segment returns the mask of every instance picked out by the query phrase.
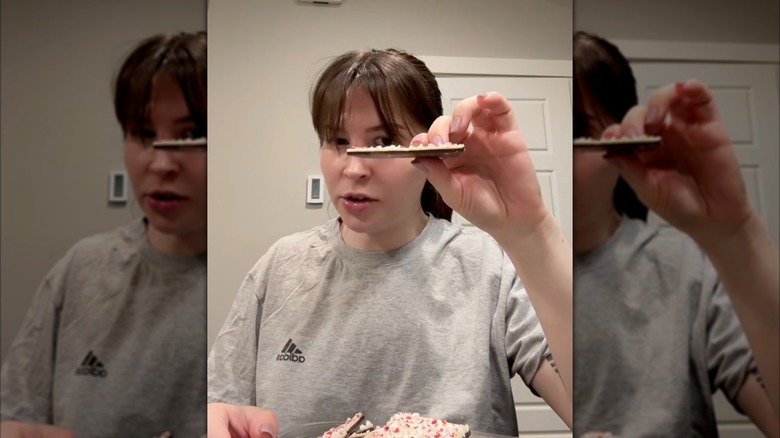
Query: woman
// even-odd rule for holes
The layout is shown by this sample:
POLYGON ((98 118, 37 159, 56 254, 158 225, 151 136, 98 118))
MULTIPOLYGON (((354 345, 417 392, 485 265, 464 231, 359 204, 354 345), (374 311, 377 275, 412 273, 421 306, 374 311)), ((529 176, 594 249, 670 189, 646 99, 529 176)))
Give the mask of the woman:
POLYGON ((664 87, 651 96, 649 109, 638 106, 633 75, 628 62, 614 45, 594 35, 578 32, 574 38, 574 80, 575 137, 610 138, 617 136, 662 135, 663 145, 659 150, 628 155, 576 152, 574 158, 574 235, 576 312, 575 433, 600 432, 623 436, 717 436, 712 394, 718 388, 768 436, 778 436, 778 418, 770 401, 771 387, 764 387, 761 376, 778 375, 777 363, 754 361, 753 352, 777 350, 777 297, 776 266, 778 251, 746 197, 730 141, 715 108, 711 92, 695 81, 664 87), (744 336, 745 321, 759 319, 759 344, 744 336), (646 224, 647 206, 678 229, 646 224), (733 312, 738 300, 754 305, 743 313, 733 312), (746 265, 739 258, 762 261, 746 265), (723 250, 724 242, 734 253, 723 250), (663 123, 668 113, 671 121, 663 123))
POLYGON ((206 33, 153 36, 141 42, 125 60, 116 79, 114 102, 116 115, 124 134, 124 160, 135 196, 145 217, 118 229, 84 239, 71 248, 44 279, 2 369, 2 429, 4 437, 39 433, 44 436, 68 436, 69 431, 80 437, 159 436, 167 431, 178 436, 199 436, 205 432, 205 357, 206 189, 206 150, 160 150, 151 146, 154 141, 206 136, 206 33))
POLYGON ((399 411, 412 411, 470 425, 474 430, 517 435, 517 422, 509 380, 516 372, 571 425, 571 252, 550 212, 544 206, 529 155, 507 100, 495 93, 465 99, 450 116, 442 116, 441 95, 433 75, 420 60, 404 52, 390 49, 346 53, 330 62, 317 80, 312 93, 312 120, 321 142, 321 165, 327 188, 340 217, 322 226, 280 239, 249 272, 209 357, 209 437, 272 435, 305 423, 342 420, 358 411, 379 423, 399 411), (348 148, 373 145, 442 143, 463 141, 467 151, 459 158, 418 160, 357 158, 346 154, 348 148), (453 225, 446 204, 491 235, 453 225), (556 357, 560 376, 550 356, 556 357))

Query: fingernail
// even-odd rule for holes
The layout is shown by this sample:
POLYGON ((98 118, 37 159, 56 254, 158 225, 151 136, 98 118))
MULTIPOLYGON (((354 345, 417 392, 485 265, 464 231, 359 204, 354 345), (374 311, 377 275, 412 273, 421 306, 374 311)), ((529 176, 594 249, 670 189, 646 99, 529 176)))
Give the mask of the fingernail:
POLYGON ((450 130, 450 133, 458 132, 461 126, 462 120, 461 116, 458 116, 453 119, 450 130))
POLYGON ((615 136, 614 132, 610 131, 607 131, 607 132, 603 134, 603 138, 606 139, 610 139, 614 137, 615 136))
POLYGON ((260 434, 261 438, 275 438, 275 431, 273 427, 269 424, 264 424, 260 426, 260 434))
POLYGON ((443 143, 443 139, 441 136, 437 135, 431 139, 431 143, 437 145, 439 145, 443 143))
POLYGON ((629 138, 634 138, 638 136, 639 134, 639 132, 636 127, 632 126, 631 126, 626 129, 626 136, 629 138))
POLYGON ((645 123, 649 125, 655 124, 658 120, 660 110, 655 106, 650 106, 646 115, 645 119, 645 123))
POLYGON ((423 143, 419 140, 414 140, 411 142, 411 146, 419 146, 423 143))

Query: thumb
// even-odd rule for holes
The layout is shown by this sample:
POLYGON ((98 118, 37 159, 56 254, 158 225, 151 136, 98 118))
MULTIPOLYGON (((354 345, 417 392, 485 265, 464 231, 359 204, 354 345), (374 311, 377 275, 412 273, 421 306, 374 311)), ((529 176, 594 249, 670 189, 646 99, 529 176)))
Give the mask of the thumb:
POLYGON ((657 182, 647 170, 638 158, 634 155, 608 155, 603 158, 619 169, 622 177, 634 191, 639 199, 647 206, 654 205, 657 197, 657 182))
POLYGON ((276 416, 272 411, 260 408, 249 406, 244 407, 246 417, 249 425, 249 434, 250 438, 277 438, 278 432, 278 421, 276 416))
POLYGON ((428 180, 439 193, 444 201, 451 207, 459 205, 462 197, 462 189, 459 182, 447 166, 439 158, 417 158, 411 163, 425 172, 428 180))

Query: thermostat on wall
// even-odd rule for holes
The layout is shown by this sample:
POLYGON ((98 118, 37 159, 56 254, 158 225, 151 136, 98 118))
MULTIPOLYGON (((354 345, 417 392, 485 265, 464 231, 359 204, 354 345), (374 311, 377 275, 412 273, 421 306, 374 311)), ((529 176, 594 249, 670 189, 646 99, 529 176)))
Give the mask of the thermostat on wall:
POLYGON ((125 203, 128 199, 128 193, 127 174, 125 170, 110 171, 109 195, 108 200, 112 203, 125 203))
POLYGON ((309 175, 307 181, 307 204, 323 204, 324 192, 322 179, 322 175, 309 175))

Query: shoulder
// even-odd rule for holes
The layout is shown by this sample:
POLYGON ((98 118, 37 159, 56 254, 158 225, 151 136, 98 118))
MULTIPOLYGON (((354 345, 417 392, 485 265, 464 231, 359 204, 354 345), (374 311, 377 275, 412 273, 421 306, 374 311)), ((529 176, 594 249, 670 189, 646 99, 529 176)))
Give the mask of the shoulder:
POLYGON ((457 259, 459 263, 463 265, 464 269, 475 268, 482 270, 494 270, 498 272, 503 271, 507 263, 511 265, 502 248, 492 236, 475 226, 455 224, 445 220, 437 219, 431 219, 436 221, 428 251, 439 256, 440 254, 449 259, 457 259))
POLYGON ((278 239, 256 263, 248 273, 253 276, 259 275, 274 265, 293 263, 299 264, 305 261, 316 261, 328 256, 332 250, 330 244, 330 238, 333 232, 338 229, 334 219, 325 224, 314 227, 307 230, 291 234, 278 239))
POLYGON ((125 259, 137 252, 145 238, 144 229, 144 225, 140 220, 105 232, 92 235, 81 239, 74 244, 67 253, 65 257, 75 262, 88 263, 104 263, 108 260, 114 259, 118 257, 125 259))
POLYGON ((689 266, 693 264, 702 267, 706 262, 704 253, 688 235, 671 226, 650 224, 635 219, 627 219, 629 232, 625 233, 624 244, 631 246, 634 251, 641 251, 644 257, 655 259, 665 265, 669 264, 678 266, 683 263, 689 266))
POLYGON ((63 256, 57 261, 44 278, 41 284, 43 290, 49 291, 52 300, 55 305, 61 305, 67 290, 70 302, 78 301, 76 295, 82 295, 86 284, 92 284, 101 279, 114 278, 110 273, 124 269, 128 262, 137 252, 139 235, 144 238, 142 222, 138 221, 112 230, 92 235, 81 239, 71 246, 63 256))

